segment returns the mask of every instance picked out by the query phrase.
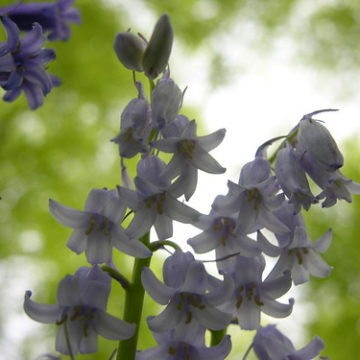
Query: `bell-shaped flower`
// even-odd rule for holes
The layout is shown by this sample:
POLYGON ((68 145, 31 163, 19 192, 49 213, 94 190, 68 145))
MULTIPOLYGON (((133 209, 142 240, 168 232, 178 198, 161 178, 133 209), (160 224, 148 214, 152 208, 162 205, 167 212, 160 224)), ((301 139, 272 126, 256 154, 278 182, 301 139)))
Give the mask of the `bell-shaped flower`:
POLYGON ((260 325, 261 312, 276 318, 283 318, 288 316, 292 311, 294 301, 290 298, 288 304, 281 303, 275 300, 287 292, 291 286, 291 278, 289 272, 281 274, 277 279, 266 279, 262 282, 262 274, 265 267, 265 260, 263 256, 259 255, 252 258, 237 256, 236 258, 235 265, 230 273, 234 281, 234 289, 232 295, 228 301, 219 308, 225 311, 236 317, 241 328, 245 330, 251 330, 258 329, 260 325))
POLYGON ((240 235, 235 232, 236 226, 236 216, 225 216, 212 210, 209 215, 201 215, 198 221, 193 225, 203 230, 203 232, 189 239, 188 244, 193 248, 196 253, 206 253, 212 250, 216 250, 216 258, 220 259, 229 255, 237 253, 247 256, 253 256, 260 253, 259 248, 254 240, 245 235, 240 235))
POLYGON ((259 360, 299 360, 311 360, 318 356, 325 346, 319 337, 314 337, 312 341, 301 349, 296 350, 289 338, 284 335, 273 325, 269 325, 265 327, 258 329, 253 341, 253 348, 256 355, 259 360))
POLYGON ((137 153, 145 153, 148 149, 147 141, 151 130, 150 125, 150 112, 151 114, 150 106, 146 99, 145 95, 143 91, 142 84, 138 82, 137 84, 138 92, 138 97, 130 101, 128 105, 125 108, 121 115, 120 134, 115 138, 111 140, 119 145, 119 153, 121 157, 130 158, 134 157, 137 153))
MULTIPOLYGON (((278 248, 278 254, 274 253, 266 253, 269 255, 279 255, 279 259, 268 276, 269 279, 274 279, 281 275, 285 271, 291 271, 291 277, 295 285, 299 285, 308 281, 311 274, 312 276, 323 278, 329 275, 332 269, 322 258, 320 254, 325 252, 331 244, 332 236, 331 229, 324 234, 315 242, 311 242, 304 226, 296 226, 291 232, 290 242, 288 244, 284 244, 278 248)), ((265 246, 260 245, 265 253, 267 248, 271 248, 274 249, 275 247, 267 241, 263 235, 261 235, 260 240, 265 246)))
POLYGON ((305 174, 305 171, 291 146, 288 145, 278 152, 276 158, 275 171, 277 180, 285 194, 288 198, 290 203, 293 203, 295 212, 299 212, 302 206, 306 210, 308 210, 312 204, 316 203, 318 201, 311 192, 308 181, 305 174))
POLYGON ((320 200, 325 199, 322 203, 322 207, 330 207, 336 204, 337 200, 341 199, 345 200, 350 203, 352 202, 351 194, 360 194, 360 184, 351 180, 347 178, 338 170, 330 175, 327 181, 326 185, 323 186, 323 190, 316 198, 320 200))
POLYGON ((168 360, 224 360, 230 352, 231 348, 230 336, 226 335, 219 344, 206 348, 204 338, 205 329, 199 324, 193 323, 184 323, 173 329, 162 333, 153 333, 158 345, 154 347, 141 351, 136 354, 136 360, 151 360, 155 359, 168 360))
POLYGON ((48 39, 53 41, 56 40, 66 40, 70 37, 71 33, 68 23, 73 23, 80 24, 81 20, 79 11, 72 7, 74 0, 57 0, 53 2, 28 2, 30 3, 19 2, 15 5, 0 8, 0 11, 5 12, 10 19, 15 22, 21 31, 31 31, 32 27, 35 22, 40 24, 44 32, 48 33, 48 39))
POLYGON ((229 193, 224 196, 221 195, 217 197, 212 205, 213 209, 218 212, 238 215, 236 232, 240 234, 249 234, 265 227, 271 231, 280 233, 288 231, 288 228, 274 216, 273 212, 280 207, 284 200, 284 194, 278 194, 279 186, 275 177, 271 175, 271 168, 268 161, 260 157, 256 157, 254 160, 244 165, 241 171, 238 184, 228 181, 229 193))
POLYGON ((122 340, 130 338, 133 334, 135 330, 135 324, 130 324, 111 315, 105 312, 110 289, 111 277, 95 266, 92 268, 82 267, 73 275, 68 275, 63 278, 59 284, 57 292, 57 304, 42 304, 35 302, 31 299, 31 291, 27 291, 25 295, 24 305, 24 309, 28 316, 34 320, 43 323, 49 324, 54 323, 58 326, 56 340, 56 351, 66 355, 73 355, 79 353, 83 354, 97 352, 97 339, 98 335, 111 340, 122 340))
POLYGON ((2 99, 10 102, 16 100, 23 90, 31 109, 35 109, 43 104, 44 98, 51 90, 55 86, 60 84, 59 79, 53 75, 47 73, 45 65, 47 63, 55 58, 54 50, 42 48, 45 39, 43 35, 42 28, 38 23, 34 23, 32 29, 24 37, 20 38, 20 32, 16 24, 7 17, 0 17, 7 34, 7 41, 0 44, 0 85, 6 92, 2 99))
POLYGON ((170 78, 168 73, 165 73, 163 77, 158 81, 151 95, 151 101, 152 117, 153 127, 161 131, 165 126, 173 121, 178 114, 182 104, 183 98, 183 93, 173 80, 170 78))
POLYGON ((177 194, 176 197, 184 194, 187 201, 193 194, 197 184, 197 173, 198 169, 211 174, 219 174, 224 173, 226 169, 221 166, 208 152, 217 147, 222 141, 225 135, 225 129, 221 129, 211 134, 204 136, 196 136, 196 125, 195 120, 191 120, 185 127, 179 136, 172 136, 159 140, 154 143, 154 147, 159 150, 164 152, 173 154, 172 158, 165 169, 164 174, 172 179, 176 179, 172 185, 172 192, 177 194))
POLYGON ((85 251, 87 259, 91 264, 108 263, 112 261, 112 248, 114 247, 127 254, 135 257, 144 258, 150 256, 151 252, 146 246, 136 239, 130 239, 121 225, 126 209, 126 205, 121 200, 115 190, 93 189, 90 193, 87 199, 84 211, 80 210, 74 209, 56 202, 50 199, 49 204, 50 211, 56 220, 65 226, 74 229, 67 243, 67 245, 70 249, 79 254, 85 251))
POLYGON ((326 171, 334 171, 343 166, 344 159, 335 141, 330 133, 325 126, 322 125, 318 120, 314 120, 311 116, 305 115, 299 123, 297 137, 296 136, 297 143, 296 145, 301 152, 308 152, 326 171))
POLYGON ((150 156, 143 159, 138 163, 137 172, 137 176, 134 180, 137 190, 135 191, 122 187, 118 187, 119 196, 124 199, 135 214, 131 222, 126 231, 130 238, 138 239, 146 233, 154 226, 158 237, 161 240, 171 237, 173 233, 173 220, 185 223, 190 223, 192 224, 196 222, 200 214, 195 210, 176 199, 169 190, 170 186, 170 182, 168 178, 162 175, 165 167, 165 163, 155 156, 150 156))
POLYGON ((191 253, 183 253, 177 250, 172 256, 166 259, 163 268, 163 273, 164 283, 158 280, 149 268, 144 268, 142 274, 142 283, 147 293, 157 302, 167 307, 157 316, 152 318, 148 321, 150 329, 155 332, 164 332, 172 329, 182 322, 189 323, 193 322, 200 323, 203 327, 215 330, 224 329, 231 321, 231 314, 225 313, 216 308, 225 301, 233 291, 233 282, 229 276, 224 276, 224 282, 212 276, 207 273, 203 264, 195 260, 191 253))

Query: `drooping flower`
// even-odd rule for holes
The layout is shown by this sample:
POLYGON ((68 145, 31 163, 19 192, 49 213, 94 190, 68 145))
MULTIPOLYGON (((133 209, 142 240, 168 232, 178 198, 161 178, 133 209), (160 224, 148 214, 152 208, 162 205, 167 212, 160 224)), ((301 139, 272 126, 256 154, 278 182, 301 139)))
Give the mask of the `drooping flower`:
POLYGON ((254 352, 259 360, 310 360, 318 356, 324 347, 322 340, 318 336, 314 337, 312 341, 301 349, 296 350, 289 338, 284 335, 273 325, 269 325, 265 327, 258 329, 253 341, 254 352))
MULTIPOLYGON (((319 254, 326 251, 330 245, 331 241, 331 230, 328 231, 315 242, 311 242, 304 227, 300 226, 296 226, 291 233, 292 238, 289 244, 279 248, 279 259, 270 273, 268 277, 272 279, 276 278, 286 270, 291 271, 291 277, 295 285, 299 285, 308 281, 310 276, 311 275, 322 278, 328 276, 332 269, 322 258, 319 254)), ((262 236, 262 241, 265 242, 265 238, 262 236)))
POLYGON ((291 146, 288 145, 278 152, 276 158, 275 170, 276 176, 281 188, 289 199, 290 203, 294 204, 294 211, 299 212, 302 206, 306 210, 308 210, 312 204, 316 203, 318 201, 311 192, 308 181, 305 174, 305 171, 291 146))
POLYGON ((312 118, 313 115, 320 112, 329 110, 321 110, 323 111, 318 111, 305 115, 300 121, 298 127, 298 132, 296 138, 298 151, 304 153, 308 153, 326 170, 331 172, 336 170, 343 166, 344 159, 335 141, 330 133, 325 126, 322 125, 319 121, 312 118))
POLYGON ((115 247, 119 250, 129 255, 141 258, 147 257, 151 255, 150 251, 146 246, 136 239, 130 239, 121 225, 126 209, 126 205, 119 198, 115 190, 93 189, 90 193, 88 197, 83 211, 71 208, 60 204, 50 198, 49 207, 52 214, 60 223, 74 230, 69 239, 67 245, 70 249, 79 254, 85 251, 87 259, 91 264, 108 263, 112 261, 112 248, 115 247))
POLYGON ((179 196, 184 194, 187 201, 193 194, 197 184, 197 173, 198 169, 211 174, 220 174, 226 171, 208 152, 218 146, 222 141, 225 135, 225 129, 221 129, 211 134, 204 136, 196 136, 196 125, 195 120, 191 120, 184 128, 179 136, 172 136, 159 140, 154 143, 154 147, 162 152, 174 154, 163 173, 172 179, 176 179, 172 185, 172 191, 179 196))
POLYGON ((150 106, 146 99, 143 89, 142 84, 138 82, 137 84, 138 92, 138 97, 130 101, 128 105, 125 108, 121 115, 120 134, 115 138, 111 140, 119 145, 119 153, 121 157, 130 158, 134 157, 137 153, 145 153, 148 149, 147 141, 151 130, 150 125, 150 106))
POLYGON ((135 213, 134 217, 131 222, 126 231, 131 238, 139 238, 149 231, 152 226, 154 226, 159 239, 163 240, 172 236, 173 232, 173 220, 185 223, 192 223, 196 222, 200 214, 195 210, 176 199, 169 190, 171 184, 169 179, 162 174, 165 167, 165 163, 155 156, 150 156, 141 160, 138 164, 137 171, 137 175, 134 181, 136 186, 136 191, 131 190, 123 187, 118 187, 118 191, 121 198, 125 199, 129 206, 135 213))
POLYGON ((260 327, 260 322, 261 312, 276 318, 283 318, 289 315, 292 311, 294 301, 290 298, 288 304, 281 303, 275 300, 287 292, 291 286, 291 278, 289 272, 285 272, 275 279, 266 278, 263 282, 262 276, 265 266, 265 259, 261 254, 252 258, 237 256, 235 259, 232 271, 227 269, 228 273, 232 276, 234 283, 234 289, 232 294, 228 301, 220 307, 224 311, 229 312, 232 316, 236 317, 241 328, 245 330, 253 330, 260 327))
POLYGON ((198 221, 193 225, 203 230, 203 232, 189 239, 188 240, 188 244, 193 247, 194 251, 197 253, 205 253, 215 249, 217 259, 240 252, 242 255, 249 256, 254 256, 255 254, 259 254, 260 250, 256 242, 246 235, 240 235, 235 232, 237 216, 226 216, 213 210, 209 215, 201 215, 198 221))
POLYGON ((229 296, 233 289, 233 284, 230 276, 225 276, 223 281, 211 276, 207 273, 203 264, 195 260, 192 254, 188 252, 184 253, 177 251, 174 254, 166 259, 163 268, 163 272, 164 284, 160 282, 149 268, 144 268, 142 274, 142 282, 145 289, 150 296, 157 302, 167 306, 161 314, 148 320, 149 328, 155 332, 163 332, 168 331, 176 327, 183 322, 188 323, 194 322, 199 323, 204 327, 216 330, 224 329, 229 323, 232 316, 217 309, 217 306, 223 303, 229 296))
POLYGON ((81 20, 80 14, 78 10, 72 7, 74 0, 57 0, 54 2, 33 2, 27 3, 19 2, 18 4, 0 8, 1 13, 6 15, 17 24, 18 28, 22 31, 30 31, 35 22, 40 24, 44 32, 48 34, 48 39, 53 41, 58 40, 67 40, 71 34, 69 23, 73 23, 80 24, 81 20))
POLYGON ((230 336, 226 335, 219 344, 211 347, 205 347, 204 337, 205 329, 199 324, 190 323, 188 324, 185 323, 167 332, 159 333, 152 332, 158 344, 157 346, 138 352, 136 356, 136 360, 151 360, 155 359, 168 360, 224 360, 230 352, 231 348, 230 336))
POLYGON ((2 100, 11 102, 18 98, 22 91, 24 92, 31 109, 35 109, 43 104, 44 98, 51 90, 55 86, 60 84, 59 78, 46 72, 45 64, 54 59, 55 55, 54 51, 50 49, 43 49, 42 47, 45 39, 41 27, 38 23, 34 23, 32 30, 27 33, 24 37, 20 38, 20 33, 16 24, 7 17, 0 17, 7 33, 7 41, 0 44, 0 85, 6 92, 2 100))
POLYGON ((34 320, 43 323, 49 324, 53 323, 58 326, 55 347, 58 352, 67 355, 80 353, 83 354, 97 352, 97 339, 98 335, 111 340, 122 340, 130 338, 133 334, 135 329, 135 324, 130 324, 105 312, 110 289, 111 278, 96 266, 92 268, 82 267, 73 275, 68 275, 63 278, 59 284, 57 292, 57 304, 41 304, 31 300, 31 291, 25 292, 24 308, 25 312, 34 320))
POLYGON ((183 93, 173 80, 169 77, 169 73, 167 71, 162 78, 158 81, 151 95, 152 120, 152 124, 154 128, 161 130, 168 124, 172 122, 178 114, 182 104, 183 98, 183 93))
POLYGON ((241 171, 238 184, 228 180, 228 185, 229 191, 227 195, 218 195, 211 207, 216 211, 225 214, 238 214, 236 232, 240 234, 249 234, 265 227, 272 232, 283 233, 288 231, 288 228, 274 216, 273 212, 280 207, 284 200, 284 194, 278 194, 279 188, 276 177, 271 175, 271 167, 269 162, 265 159, 257 156, 254 160, 244 165, 241 171))

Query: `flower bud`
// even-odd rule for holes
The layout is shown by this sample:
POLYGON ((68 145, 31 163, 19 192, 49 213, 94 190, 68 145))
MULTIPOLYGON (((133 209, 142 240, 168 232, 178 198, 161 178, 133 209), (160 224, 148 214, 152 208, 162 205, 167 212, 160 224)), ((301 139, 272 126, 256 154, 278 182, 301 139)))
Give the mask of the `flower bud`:
POLYGON ((171 51, 173 39, 173 32, 169 17, 167 14, 163 14, 157 22, 154 29, 151 37, 147 47, 145 51, 142 64, 145 72, 145 75, 154 80, 158 75, 164 71, 166 66, 167 66, 171 51))
POLYGON ((299 124, 299 131, 297 137, 298 143, 298 147, 306 151, 321 165, 328 171, 332 172, 343 166, 344 159, 335 141, 328 130, 318 121, 304 117, 299 124))
POLYGON ((142 64, 142 60, 145 49, 145 44, 140 38, 129 32, 124 32, 117 34, 114 43, 114 49, 117 56, 121 63, 128 69, 139 72, 143 71, 142 64))

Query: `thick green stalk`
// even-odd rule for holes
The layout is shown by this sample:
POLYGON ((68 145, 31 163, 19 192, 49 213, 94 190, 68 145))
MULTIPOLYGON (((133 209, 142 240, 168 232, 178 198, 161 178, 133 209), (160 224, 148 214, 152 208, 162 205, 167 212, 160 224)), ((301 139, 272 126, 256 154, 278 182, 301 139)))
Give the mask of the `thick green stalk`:
MULTIPOLYGON (((141 278, 141 274, 143 267, 147 267, 150 265, 151 257, 143 259, 135 259, 134 264, 132 277, 132 281, 126 292, 123 321, 124 320, 128 322, 136 324, 136 329, 134 335, 129 339, 121 341, 120 340, 116 360, 134 360, 135 358, 139 333, 140 324, 143 306, 144 296, 145 291, 142 285, 141 278)), ((150 236, 148 232, 139 240, 148 246, 150 242, 150 236)))

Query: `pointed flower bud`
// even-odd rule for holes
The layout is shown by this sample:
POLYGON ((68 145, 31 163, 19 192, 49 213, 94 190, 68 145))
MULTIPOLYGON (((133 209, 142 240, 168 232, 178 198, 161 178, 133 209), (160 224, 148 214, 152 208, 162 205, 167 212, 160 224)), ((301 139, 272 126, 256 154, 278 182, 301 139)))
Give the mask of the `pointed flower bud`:
POLYGON ((299 124, 299 131, 297 137, 299 148, 307 152, 326 170, 332 172, 343 166, 344 159, 335 141, 329 131, 319 121, 306 117, 304 117, 299 124))
POLYGON ((164 71, 169 59, 172 47, 173 39, 173 30, 170 21, 169 16, 165 14, 161 16, 156 24, 149 42, 144 54, 143 60, 142 64, 145 72, 145 75, 154 80, 158 75, 164 71))
POLYGON ((140 72, 143 71, 142 64, 142 60, 145 49, 145 43, 140 38, 129 32, 120 32, 115 38, 114 45, 114 49, 117 56, 120 61, 127 69, 140 72))

